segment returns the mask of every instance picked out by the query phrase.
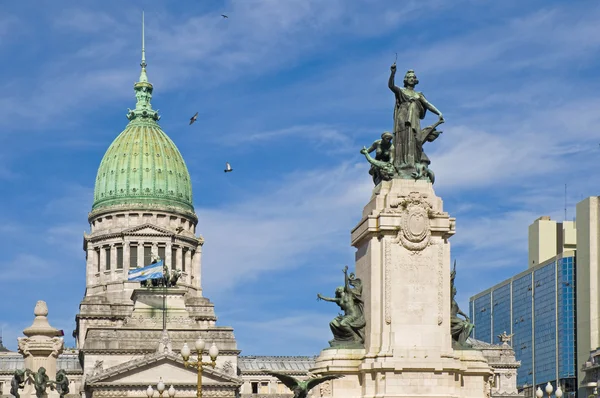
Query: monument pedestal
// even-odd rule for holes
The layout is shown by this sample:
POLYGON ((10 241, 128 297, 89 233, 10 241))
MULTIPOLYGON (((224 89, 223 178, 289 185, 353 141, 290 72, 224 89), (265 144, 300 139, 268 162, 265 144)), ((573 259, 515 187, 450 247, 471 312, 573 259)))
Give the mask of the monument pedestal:
MULTIPOLYGON (((47 319, 48 311, 47 304, 43 301, 37 301, 34 311, 35 318, 31 326, 23 330, 23 334, 28 337, 18 337, 18 349, 24 358, 24 368, 34 372, 39 372, 40 368, 44 368, 48 379, 53 381, 56 380, 57 364, 57 357, 63 352, 64 346, 64 341, 62 337, 63 333, 57 329, 51 327, 47 319)), ((36 394, 33 382, 33 376, 28 376, 25 380, 25 385, 21 397, 27 397, 36 398, 36 394)), ((60 397, 55 390, 51 390, 48 385, 45 397, 54 398, 60 397)))
POLYGON ((450 246, 448 240, 455 232, 455 220, 443 211, 443 202, 434 192, 430 182, 419 180, 394 179, 375 186, 371 200, 364 208, 362 219, 352 232, 351 241, 356 250, 355 275, 363 281, 364 316, 366 320, 364 357, 359 360, 343 350, 323 350, 311 372, 322 375, 340 373, 347 377, 331 381, 331 397, 484 397, 488 378, 492 372, 481 352, 474 350, 453 350, 450 329, 450 246))

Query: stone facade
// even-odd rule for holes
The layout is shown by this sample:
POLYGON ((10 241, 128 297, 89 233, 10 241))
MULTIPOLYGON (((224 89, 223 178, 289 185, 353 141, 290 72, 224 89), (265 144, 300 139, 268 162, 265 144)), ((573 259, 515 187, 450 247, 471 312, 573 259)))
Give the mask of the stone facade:
POLYGON ((580 388, 579 393, 586 397, 590 395, 598 396, 600 380, 600 347, 590 353, 588 360, 583 365, 580 371, 583 376, 583 378, 580 384, 580 388))
POLYGON ((493 398, 524 397, 523 392, 519 393, 517 387, 517 371, 520 366, 520 362, 516 360, 515 352, 506 340, 501 344, 492 344, 473 339, 467 339, 473 348, 481 351, 494 373, 493 377, 489 379, 489 385, 491 397, 493 398))
POLYGON ((450 327, 450 248, 449 239, 455 232, 455 219, 443 210, 443 202, 435 193, 430 182, 398 179, 383 182, 375 187, 370 201, 364 208, 361 220, 352 232, 351 241, 356 250, 356 276, 362 280, 363 286, 362 296, 366 321, 364 349, 327 349, 322 351, 311 371, 317 374, 345 374, 344 378, 332 380, 327 396, 336 398, 411 397, 489 397, 493 372, 481 351, 453 349, 450 327))

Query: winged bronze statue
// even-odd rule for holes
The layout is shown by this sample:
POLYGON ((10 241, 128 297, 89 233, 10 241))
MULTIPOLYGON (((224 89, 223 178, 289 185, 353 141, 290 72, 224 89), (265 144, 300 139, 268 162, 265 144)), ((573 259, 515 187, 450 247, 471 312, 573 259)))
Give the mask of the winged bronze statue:
POLYGON ((299 380, 295 378, 288 375, 276 372, 270 371, 264 372, 277 378, 285 385, 294 393, 294 398, 306 398, 310 390, 320 384, 326 381, 336 379, 344 376, 342 375, 330 375, 307 379, 309 380, 299 380))

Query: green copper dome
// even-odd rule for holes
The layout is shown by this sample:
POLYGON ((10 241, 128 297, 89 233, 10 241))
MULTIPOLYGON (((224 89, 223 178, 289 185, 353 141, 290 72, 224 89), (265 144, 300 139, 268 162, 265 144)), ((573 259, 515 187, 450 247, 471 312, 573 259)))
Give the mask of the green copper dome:
POLYGON ((150 101, 152 97, 153 86, 147 81, 145 57, 143 53, 140 81, 134 85, 137 101, 135 110, 129 110, 127 116, 130 121, 123 132, 115 139, 106 152, 100 164, 95 182, 94 197, 91 216, 112 209, 158 209, 178 211, 195 217, 192 201, 192 190, 189 172, 181 155, 175 144, 160 128, 158 112, 152 109, 150 101))

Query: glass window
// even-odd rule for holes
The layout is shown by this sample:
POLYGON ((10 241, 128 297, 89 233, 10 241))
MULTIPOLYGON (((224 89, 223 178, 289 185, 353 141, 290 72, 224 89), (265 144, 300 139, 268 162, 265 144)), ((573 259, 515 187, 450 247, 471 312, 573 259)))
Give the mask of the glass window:
POLYGON ((116 268, 119 269, 123 269, 123 247, 121 246, 117 246, 116 251, 116 268))
POLYGON ((163 264, 165 264, 166 259, 165 255, 166 249, 167 248, 163 246, 159 246, 158 249, 158 256, 163 260, 163 264))
POLYGON ((132 243, 130 244, 129 263, 129 267, 132 268, 137 268, 138 264, 138 248, 136 243, 132 243))
POLYGON ((182 251, 182 257, 181 261, 182 265, 182 270, 180 271, 185 272, 186 270, 186 258, 187 250, 185 247, 182 251))
POLYGON ((110 270, 111 266, 111 251, 110 247, 106 247, 108 248, 105 248, 105 270, 110 270))
POLYGON ((144 246, 144 259, 143 266, 146 266, 151 264, 151 251, 152 247, 150 246, 144 246))
POLYGON ((100 258, 100 248, 96 248, 95 250, 96 256, 97 272, 99 273, 101 269, 100 258))
POLYGON ((175 247, 172 248, 171 259, 171 269, 174 270, 176 269, 177 259, 177 248, 175 247))

